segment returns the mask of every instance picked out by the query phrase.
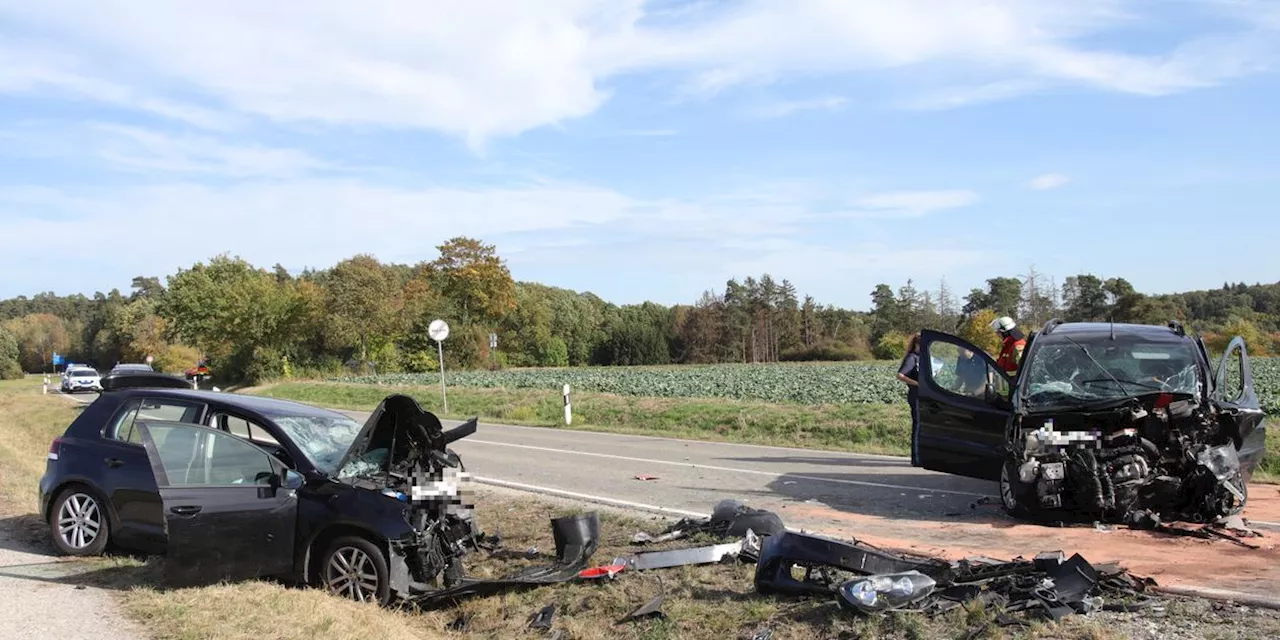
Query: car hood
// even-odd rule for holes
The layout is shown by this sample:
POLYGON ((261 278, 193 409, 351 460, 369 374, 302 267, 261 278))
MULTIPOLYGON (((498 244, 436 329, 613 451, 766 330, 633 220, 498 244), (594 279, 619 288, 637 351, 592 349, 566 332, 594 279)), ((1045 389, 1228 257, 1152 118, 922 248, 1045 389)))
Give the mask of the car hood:
POLYGON ((432 450, 444 454, 448 444, 475 432, 477 420, 474 418, 460 426, 446 432, 440 421, 434 414, 423 409, 412 397, 401 394, 393 394, 383 399, 371 414, 335 469, 340 472, 352 462, 375 450, 387 449, 389 459, 382 462, 385 468, 392 468, 405 462, 428 456, 432 450))

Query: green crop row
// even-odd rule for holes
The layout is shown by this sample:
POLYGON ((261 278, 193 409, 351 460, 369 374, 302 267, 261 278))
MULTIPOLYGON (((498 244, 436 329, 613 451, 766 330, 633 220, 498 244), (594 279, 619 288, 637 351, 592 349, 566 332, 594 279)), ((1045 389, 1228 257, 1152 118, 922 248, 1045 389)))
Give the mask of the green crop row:
MULTIPOLYGON (((484 388, 559 389, 566 383, 576 390, 646 397, 696 397, 808 404, 905 403, 905 387, 895 379, 896 363, 885 362, 861 363, 678 366, 664 367, 606 367, 445 372, 448 385, 484 388)), ((1253 358, 1252 363, 1255 386, 1268 413, 1280 413, 1280 358, 1253 358)), ((439 385, 439 374, 385 374, 377 376, 349 376, 334 379, 341 382, 393 385, 439 385)))

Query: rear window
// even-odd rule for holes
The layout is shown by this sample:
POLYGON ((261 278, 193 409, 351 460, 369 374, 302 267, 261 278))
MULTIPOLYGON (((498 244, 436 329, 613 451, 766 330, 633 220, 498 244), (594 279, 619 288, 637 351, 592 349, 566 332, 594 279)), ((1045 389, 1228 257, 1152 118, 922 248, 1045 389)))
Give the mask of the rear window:
POLYGON ((164 398, 134 398, 125 403, 104 434, 107 437, 136 444, 140 442, 133 423, 140 419, 146 421, 165 421, 197 424, 202 414, 202 405, 194 403, 164 398))

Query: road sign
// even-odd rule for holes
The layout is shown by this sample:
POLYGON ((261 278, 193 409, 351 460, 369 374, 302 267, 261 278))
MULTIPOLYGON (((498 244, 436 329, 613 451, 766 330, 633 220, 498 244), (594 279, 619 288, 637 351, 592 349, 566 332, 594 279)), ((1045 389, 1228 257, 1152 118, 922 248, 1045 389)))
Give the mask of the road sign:
POLYGON ((145 357, 145 362, 148 366, 152 364, 154 360, 153 356, 149 355, 145 357))
POLYGON ((497 333, 490 333, 490 349, 496 349, 498 344, 497 333))
POLYGON ((446 322, 441 319, 436 319, 431 322, 428 328, 429 335, 433 340, 437 341, 441 380, 443 412, 448 414, 447 395, 445 377, 445 371, 442 346, 444 340, 449 336, 449 328, 446 322))
POLYGON ((65 360, 65 356, 54 352, 51 359, 51 364, 56 365, 54 366, 64 364, 65 360))
POLYGON ((441 342, 447 338, 449 334, 449 326, 444 320, 436 319, 431 322, 428 328, 428 332, 430 337, 437 342, 441 342))

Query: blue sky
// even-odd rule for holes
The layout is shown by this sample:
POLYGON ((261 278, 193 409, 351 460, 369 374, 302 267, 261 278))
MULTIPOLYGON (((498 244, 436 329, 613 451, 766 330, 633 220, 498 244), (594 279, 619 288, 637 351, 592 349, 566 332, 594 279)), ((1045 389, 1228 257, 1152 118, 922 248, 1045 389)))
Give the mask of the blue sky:
POLYGON ((864 309, 879 282, 935 288, 943 278, 960 294, 989 277, 1038 271, 1058 279, 1079 272, 1126 277, 1142 291, 1163 292, 1219 286, 1224 281, 1274 281, 1279 270, 1280 132, 1275 105, 1280 104, 1280 3, 1272 0, 894 0, 660 0, 427 1, 223 3, 147 0, 36 3, 0 1, 0 295, 125 289, 134 275, 162 275, 225 251, 264 266, 323 267, 361 251, 398 263, 432 259, 440 242, 461 233, 496 244, 517 278, 594 292, 616 302, 689 302, 732 277, 769 273, 828 303, 864 309))

